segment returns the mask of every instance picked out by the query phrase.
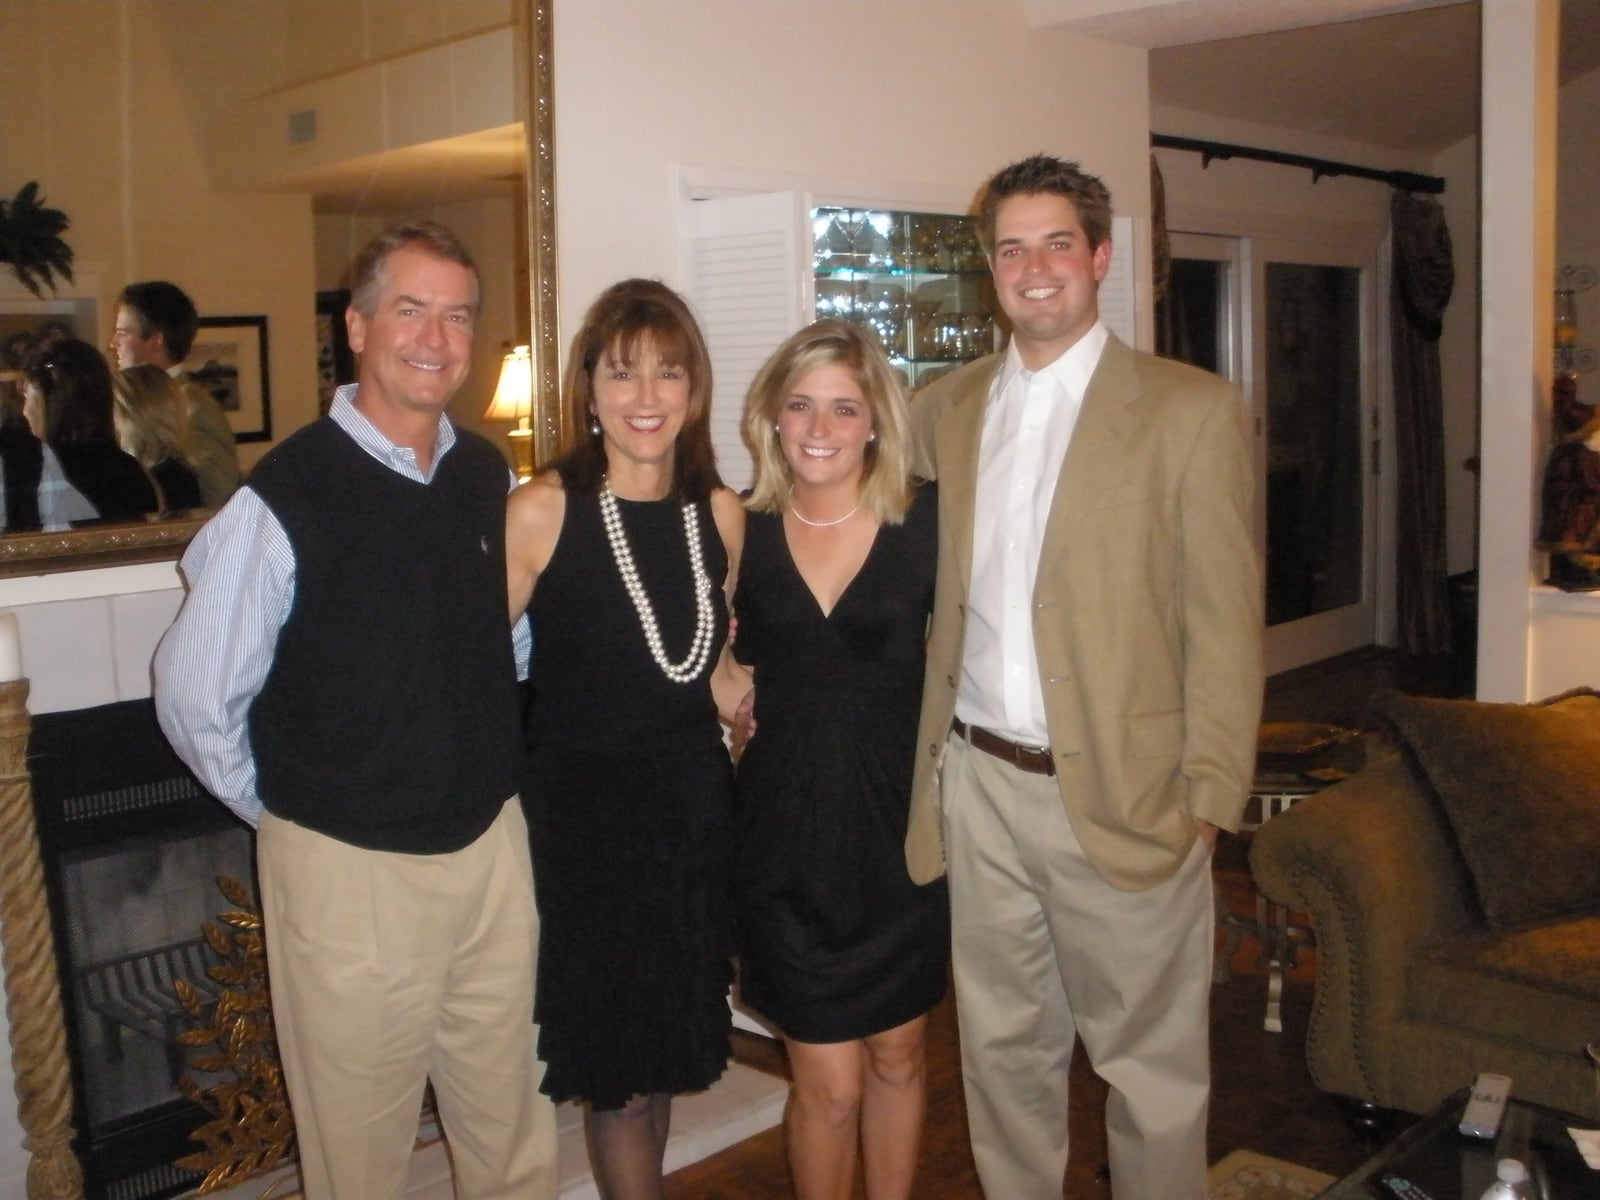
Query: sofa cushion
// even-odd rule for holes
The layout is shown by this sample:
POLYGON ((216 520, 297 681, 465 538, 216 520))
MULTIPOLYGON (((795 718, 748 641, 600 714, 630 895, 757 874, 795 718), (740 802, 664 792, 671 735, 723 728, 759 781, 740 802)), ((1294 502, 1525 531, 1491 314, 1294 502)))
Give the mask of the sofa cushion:
POLYGON ((1563 1056, 1577 1057, 1581 1047, 1600 1031, 1600 918, 1588 917, 1549 922, 1515 931, 1483 933, 1445 938, 1421 950, 1408 970, 1406 1005, 1411 1016, 1499 1041, 1519 1042, 1563 1056))
POLYGON ((1600 693, 1584 688, 1539 704, 1523 705, 1425 698, 1385 692, 1373 701, 1443 808, 1490 927, 1502 929, 1567 913, 1600 911, 1600 693))

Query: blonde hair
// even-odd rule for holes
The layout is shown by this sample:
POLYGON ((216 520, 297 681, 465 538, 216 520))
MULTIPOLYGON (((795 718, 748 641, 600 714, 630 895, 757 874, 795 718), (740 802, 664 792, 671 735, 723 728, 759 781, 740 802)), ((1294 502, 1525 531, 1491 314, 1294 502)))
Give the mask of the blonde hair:
POLYGON ((188 418, 185 398, 174 380, 160 367, 152 363, 143 363, 126 368, 113 374, 114 418, 118 440, 123 450, 148 468, 170 457, 185 461, 183 446, 188 434, 188 418))
POLYGON ((865 445, 859 496, 861 504, 884 524, 900 524, 910 505, 910 422, 904 384, 874 337, 859 327, 837 319, 824 319, 804 328, 780 345, 758 372, 747 395, 743 424, 743 436, 756 461, 756 480, 746 504, 753 511, 782 513, 788 506, 793 477, 775 428, 783 403, 802 377, 818 368, 834 364, 848 369, 859 386, 876 436, 865 445))

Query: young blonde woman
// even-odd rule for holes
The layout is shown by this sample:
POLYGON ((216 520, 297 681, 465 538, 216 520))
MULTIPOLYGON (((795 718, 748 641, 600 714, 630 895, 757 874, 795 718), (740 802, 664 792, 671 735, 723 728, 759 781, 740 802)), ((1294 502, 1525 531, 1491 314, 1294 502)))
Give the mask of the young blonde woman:
POLYGON ((737 590, 735 654, 755 675, 755 731, 739 760, 736 878, 743 999, 782 1030, 794 1082, 785 1118, 792 1175, 800 1200, 850 1200, 859 1146, 868 1200, 904 1200, 911 1196, 925 1109, 925 1014, 944 995, 948 940, 947 900, 943 881, 919 888, 908 879, 903 852, 936 554, 934 488, 909 479, 909 425, 902 385, 871 335, 842 321, 819 321, 786 341, 760 370, 747 399, 744 433, 758 460, 737 590))
POLYGON ((119 445, 145 468, 159 486, 162 512, 174 512, 202 507, 202 497, 199 479, 183 450, 189 427, 186 401, 175 380, 154 363, 139 363, 113 373, 114 421, 119 445))

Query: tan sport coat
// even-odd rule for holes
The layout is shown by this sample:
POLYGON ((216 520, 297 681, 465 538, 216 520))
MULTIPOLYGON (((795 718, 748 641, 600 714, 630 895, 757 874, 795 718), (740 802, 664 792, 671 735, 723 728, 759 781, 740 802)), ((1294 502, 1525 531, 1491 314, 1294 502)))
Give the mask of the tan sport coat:
MULTIPOLYGON (((1250 787, 1262 691, 1260 566, 1251 535, 1253 473, 1246 413, 1236 387, 1204 371, 1134 351, 1111 335, 1088 386, 1053 496, 1035 585, 1033 622, 1039 673, 1061 801, 1090 860, 1109 883, 1123 890, 1144 890, 1174 874, 1194 842, 1194 816, 1228 830, 1236 828, 1250 787)), ((913 403, 919 472, 939 479, 939 561, 906 851, 911 878, 926 882, 944 871, 938 777, 960 680, 970 573, 980 432, 989 387, 1004 358, 993 354, 929 386, 913 403)))

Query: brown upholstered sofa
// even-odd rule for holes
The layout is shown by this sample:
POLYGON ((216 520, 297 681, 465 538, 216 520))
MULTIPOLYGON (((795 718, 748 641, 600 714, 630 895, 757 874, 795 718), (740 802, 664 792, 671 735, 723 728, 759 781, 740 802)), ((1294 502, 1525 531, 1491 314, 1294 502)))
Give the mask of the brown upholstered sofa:
POLYGON ((1583 690, 1535 706, 1418 699, 1391 693, 1376 701, 1397 751, 1265 823, 1255 835, 1250 857, 1257 885, 1265 894, 1313 918, 1319 961, 1306 1051, 1313 1078, 1322 1090, 1386 1107, 1422 1113, 1485 1070, 1511 1075, 1514 1095, 1600 1120, 1600 1081, 1582 1053, 1585 1043, 1600 1040, 1600 694, 1583 690))

